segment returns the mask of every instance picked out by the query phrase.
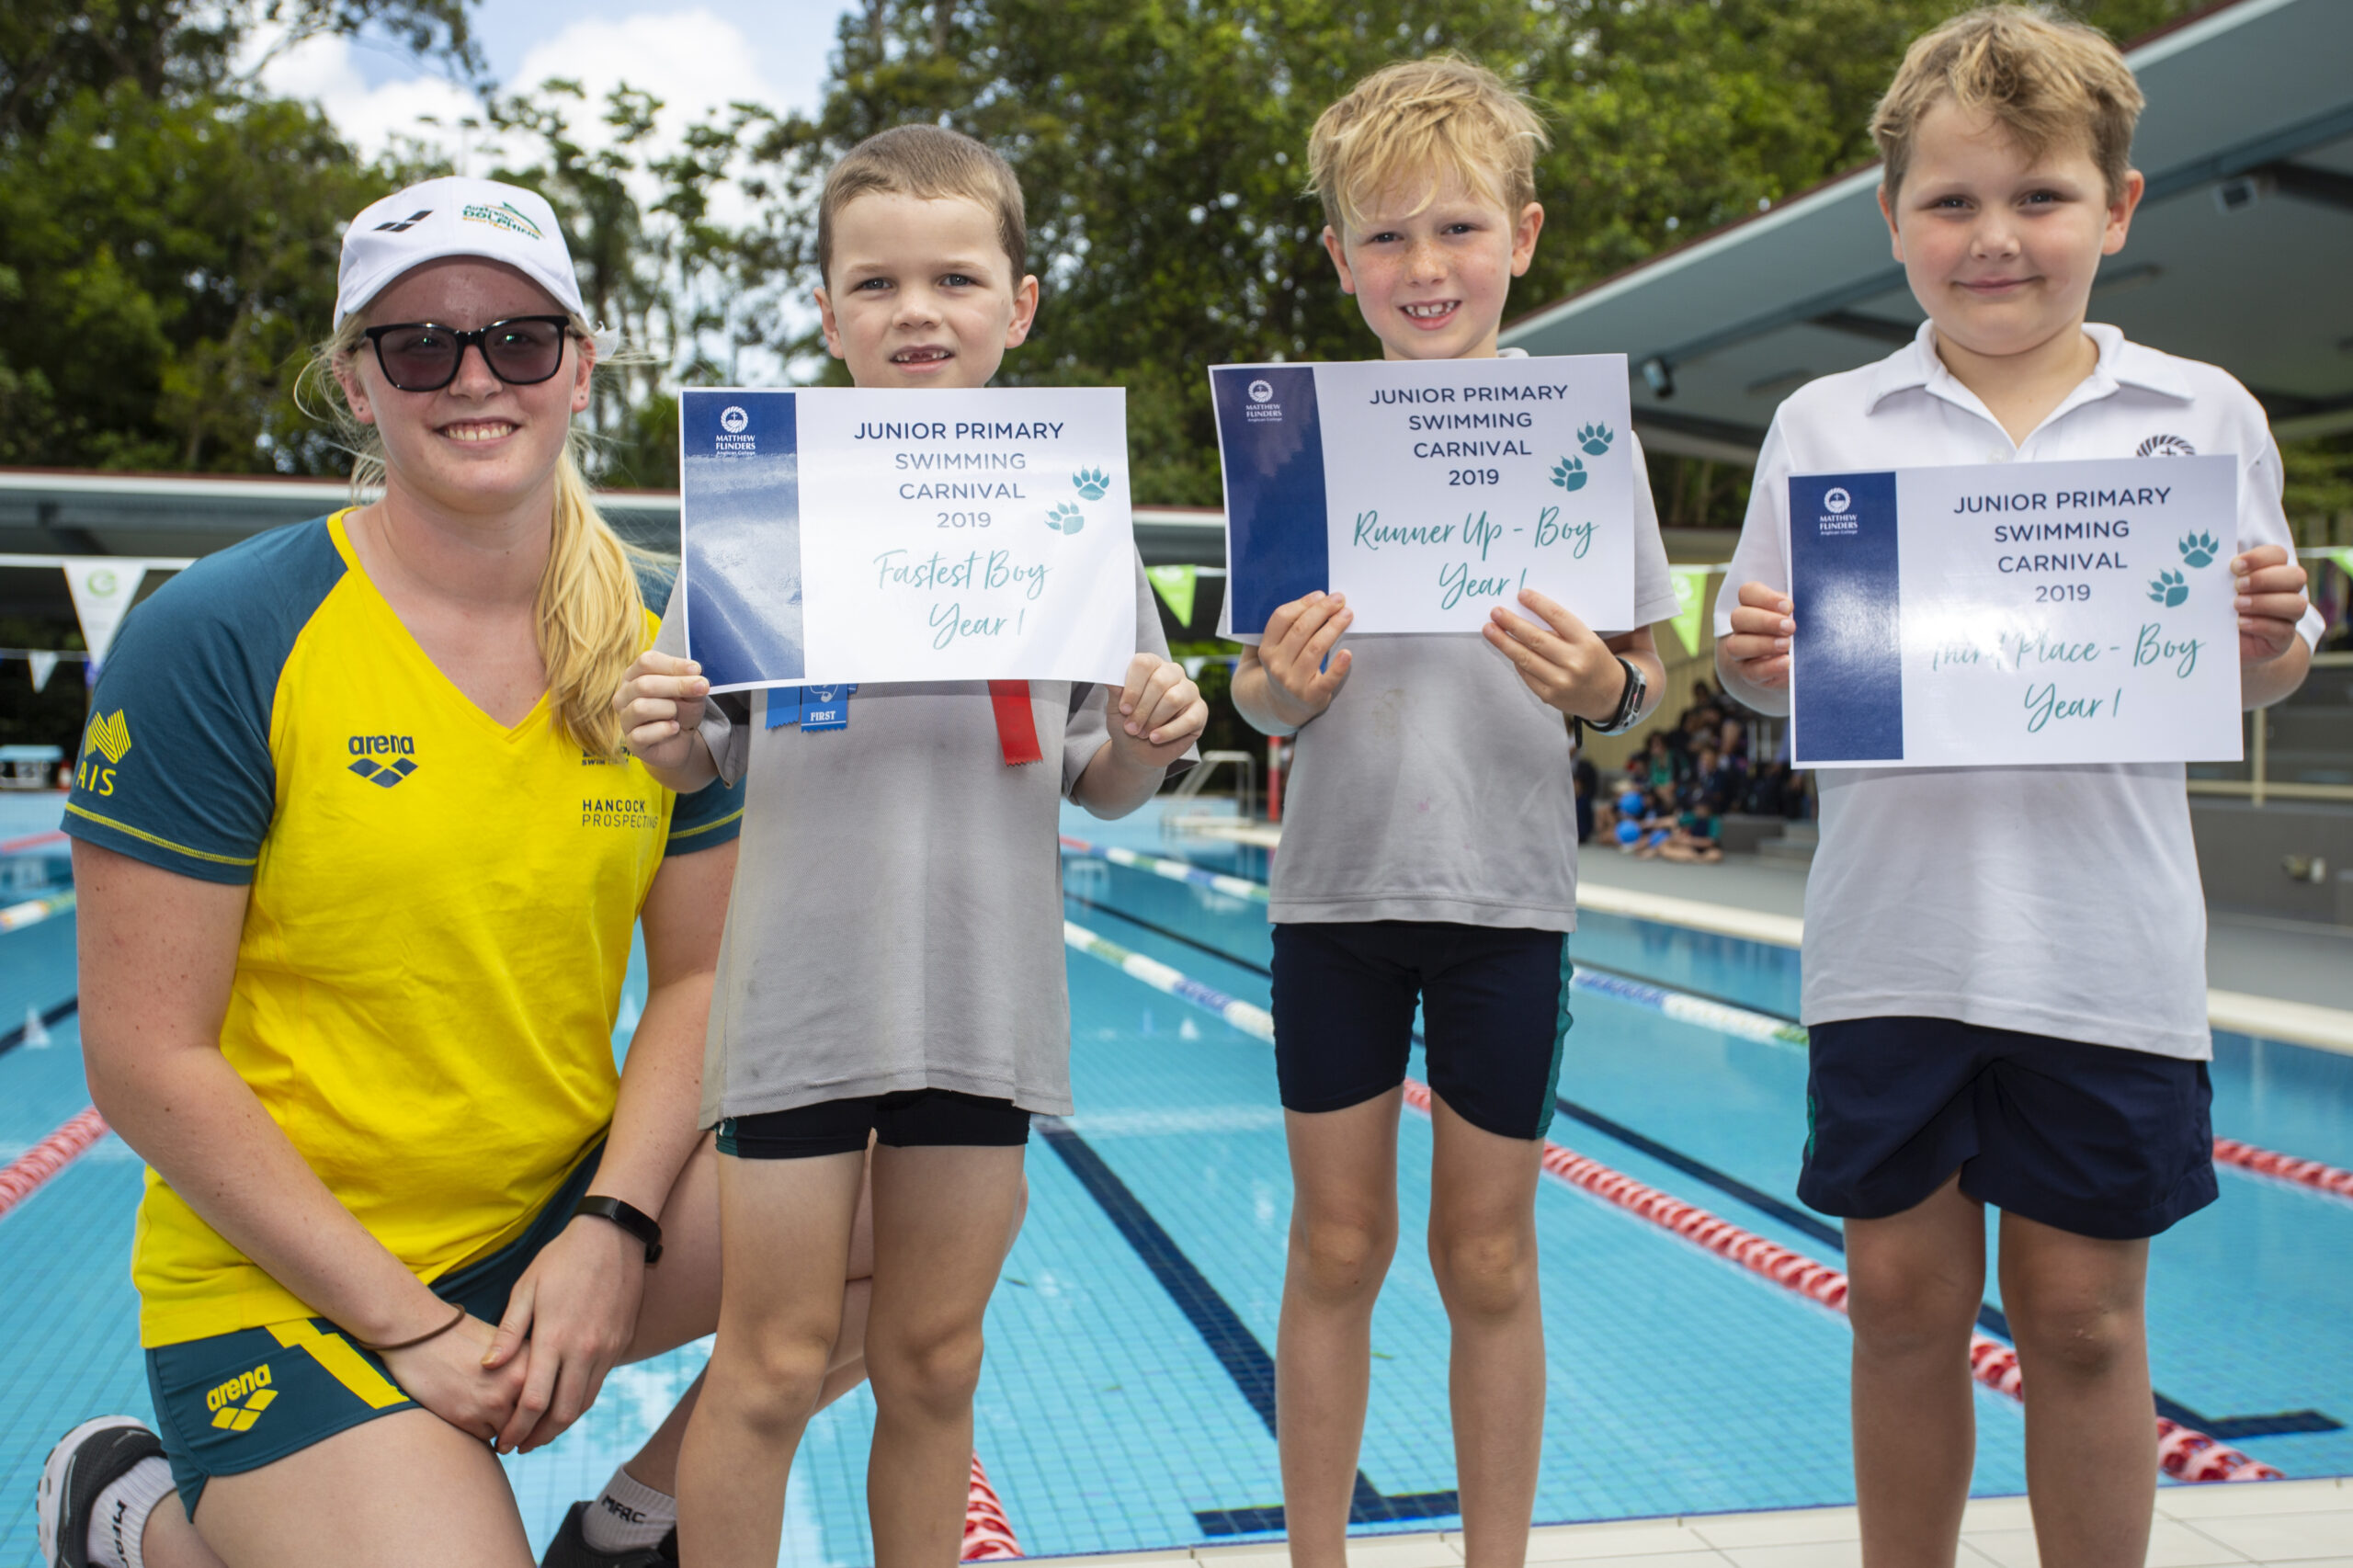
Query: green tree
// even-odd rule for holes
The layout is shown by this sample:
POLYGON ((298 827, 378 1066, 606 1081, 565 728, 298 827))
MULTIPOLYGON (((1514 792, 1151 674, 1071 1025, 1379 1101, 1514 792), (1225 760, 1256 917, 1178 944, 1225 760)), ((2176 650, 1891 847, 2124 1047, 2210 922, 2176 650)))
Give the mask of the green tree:
MULTIPOLYGON (((1534 268, 1513 290, 1512 311, 1528 310, 1869 159, 1868 114, 1911 37, 1961 7, 1958 0, 871 0, 842 22, 829 92, 818 115, 778 121, 754 147, 803 237, 770 258, 812 284, 812 195, 826 166, 863 135, 912 119, 946 123, 990 141, 1016 165, 1029 206, 1034 267, 1047 287, 1037 335, 1004 369, 1007 383, 1112 382, 1128 388, 1134 492, 1142 502, 1213 504, 1221 494, 1204 368, 1218 361, 1361 357, 1374 347, 1321 251, 1321 209, 1302 193, 1305 139, 1316 114, 1364 74, 1391 60, 1453 50, 1490 63, 1545 108, 1555 141, 1539 173, 1549 222, 1534 268)), ((2127 38, 2189 7, 2193 0, 2086 0, 2076 10, 2127 38)), ((1691 494, 1736 507, 1741 486, 1688 475, 1691 494)), ((813 344, 786 335, 775 346, 806 354, 813 344)))

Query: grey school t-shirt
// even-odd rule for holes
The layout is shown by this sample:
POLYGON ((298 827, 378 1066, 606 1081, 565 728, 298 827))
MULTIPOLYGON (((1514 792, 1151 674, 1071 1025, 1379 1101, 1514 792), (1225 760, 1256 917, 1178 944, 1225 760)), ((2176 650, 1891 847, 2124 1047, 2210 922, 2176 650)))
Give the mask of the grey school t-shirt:
MULTIPOLYGON (((767 727, 765 691, 707 702, 702 733, 726 780, 747 779, 738 862, 710 1013, 700 1116, 702 1124, 842 1098, 932 1087, 1003 1099, 1032 1111, 1069 1114, 1069 1009, 1063 952, 1058 807, 1108 737, 1106 687, 1033 680, 1030 702, 1043 762, 1006 765, 985 682, 865 685, 847 702, 847 729, 804 733, 797 725, 767 727)), ((1140 562, 1136 574, 1138 648, 1165 655, 1166 644, 1140 562)), ((682 653, 680 621, 666 614, 656 648, 682 653)))
MULTIPOLYGON (((1575 928, 1576 835, 1570 737, 1566 719, 1530 692, 1506 656, 1476 634, 1351 636, 1343 640, 1354 657, 1347 679, 1325 711, 1301 729, 1285 791, 1284 832, 1272 868, 1269 916, 1274 923, 1410 920, 1570 932, 1575 928)), ((1677 602, 1639 445, 1635 448, 1634 621, 1639 628, 1673 615, 1677 602)), ((1633 628, 1595 629, 1611 637, 1633 628)))

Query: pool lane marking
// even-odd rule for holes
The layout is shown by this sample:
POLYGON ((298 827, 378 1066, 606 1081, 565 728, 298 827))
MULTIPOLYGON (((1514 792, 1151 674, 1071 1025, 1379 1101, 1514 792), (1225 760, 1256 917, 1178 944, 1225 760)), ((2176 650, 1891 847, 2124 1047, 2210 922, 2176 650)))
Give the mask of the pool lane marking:
MULTIPOLYGON (((1034 1116, 1033 1126, 1120 1233, 1201 1339, 1272 1437, 1277 1425, 1275 1366, 1273 1358, 1237 1313, 1127 1185, 1074 1127, 1059 1117, 1034 1116)), ((1394 1522, 1456 1516, 1460 1511, 1459 1496, 1452 1491, 1396 1495, 1382 1494, 1358 1470, 1351 1500, 1350 1523, 1394 1522)), ((1194 1511, 1197 1523, 1206 1536, 1225 1536, 1284 1528, 1280 1506, 1194 1511)))
MULTIPOLYGON (((1706 996, 1674 990, 1628 974, 1579 961, 1574 965, 1572 987, 1651 1010, 1672 1019, 1758 1043, 1804 1049, 1808 1031, 1797 1020, 1706 996)), ((2353 1171, 2217 1136, 2212 1152, 2218 1164, 2353 1201, 2353 1171)), ((1270 973, 1267 967, 1230 953, 1209 943, 1066 890, 1065 898, 1262 976, 1270 973)), ((1758 1206, 1802 1230, 1806 1228, 1760 1195, 1758 1206)), ((1640 1135, 1626 1136, 1612 1124, 1599 1129, 1642 1148, 1640 1135)), ((1726 1189, 1697 1167, 1686 1172, 1726 1189)), ((1679 1158, 1644 1148, 1673 1165, 1679 1158)), ((1560 1106, 1574 1116, 1581 1113, 1564 1099, 1560 1106)), ((0 1037, 0 1051, 7 1048, 5 1037, 0 1037)))
POLYGON ((0 856, 13 855, 67 842, 69 835, 61 828, 17 837, 0 842, 0 856))
MULTIPOLYGON (((1796 1253, 1548 1140, 1540 1159, 1548 1173, 1824 1305, 1845 1312, 1847 1284, 1844 1273, 1796 1253)), ((2281 1479, 2281 1472, 2233 1449, 2187 1423, 2159 1415, 2160 1462, 2165 1471, 2188 1482, 2281 1479)), ((1149 969, 1140 971, 1120 961, 1141 958, 1066 920, 1066 941, 1156 987, 1235 1022, 1217 1003, 1255 1013, 1266 1025, 1244 1030, 1272 1043, 1271 1017, 1262 1009, 1248 1008, 1154 960, 1141 960, 1149 969), (1188 989, 1162 983, 1158 976, 1172 977, 1188 989)), ((1990 1388, 2022 1401, 2022 1380, 2015 1349, 1984 1334, 1972 1334, 1972 1375, 1990 1388)), ((1430 1096, 1427 1086, 1408 1078, 1405 1087, 1406 1101, 1427 1114, 1430 1096)))
POLYGON ((0 1170, 0 1218, 4 1218, 105 1136, 110 1129, 94 1106, 75 1115, 0 1170))
MULTIPOLYGON (((78 1010, 78 994, 37 1013, 44 1028, 75 1014, 78 1010)), ((28 1008, 27 1021, 0 1031, 0 1056, 25 1043, 29 1030, 30 1018, 35 1016, 28 1008)))

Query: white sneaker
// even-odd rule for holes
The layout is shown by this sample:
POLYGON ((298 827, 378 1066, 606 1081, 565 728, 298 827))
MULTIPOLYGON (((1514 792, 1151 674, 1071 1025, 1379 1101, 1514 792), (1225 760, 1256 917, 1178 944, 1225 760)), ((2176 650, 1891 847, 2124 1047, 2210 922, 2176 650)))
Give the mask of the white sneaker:
POLYGON ((65 1435, 50 1451, 39 1485, 37 1514, 40 1562, 47 1568, 90 1568, 87 1543, 93 1510, 99 1494, 142 1460, 164 1455, 160 1438, 143 1424, 130 1416, 111 1415, 85 1422, 65 1435))

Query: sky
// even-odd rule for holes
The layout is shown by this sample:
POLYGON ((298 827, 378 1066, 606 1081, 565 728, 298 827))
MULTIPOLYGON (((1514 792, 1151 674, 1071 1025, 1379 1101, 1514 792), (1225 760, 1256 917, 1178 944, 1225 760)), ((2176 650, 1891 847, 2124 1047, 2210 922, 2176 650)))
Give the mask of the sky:
MULTIPOLYGON (((493 79, 511 92, 558 75, 581 81, 593 102, 623 80, 663 99, 665 141, 706 111, 745 98, 784 109, 816 108, 838 17, 846 7, 838 0, 485 0, 474 11, 474 26, 493 79)), ((262 82, 275 93, 318 101, 338 129, 366 154, 378 153, 403 133, 442 144, 460 164, 483 162, 481 151, 458 122, 480 112, 474 95, 388 40, 315 38, 277 53, 262 70, 262 82)))

